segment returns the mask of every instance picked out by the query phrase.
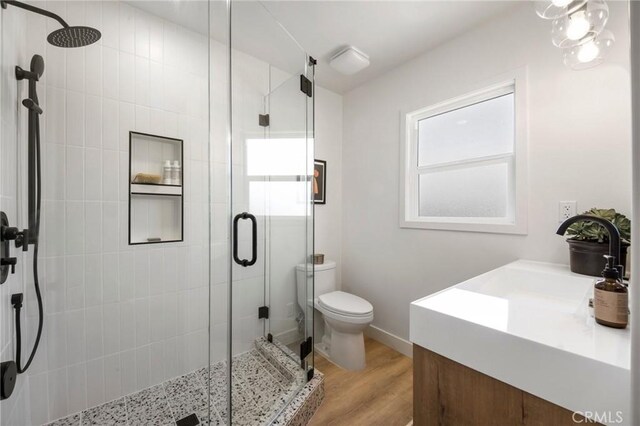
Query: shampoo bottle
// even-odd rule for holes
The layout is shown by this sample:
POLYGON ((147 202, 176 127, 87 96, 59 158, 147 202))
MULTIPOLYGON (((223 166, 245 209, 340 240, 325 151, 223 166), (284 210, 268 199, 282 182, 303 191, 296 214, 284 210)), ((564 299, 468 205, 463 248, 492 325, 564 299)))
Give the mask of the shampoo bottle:
POLYGON ((166 185, 170 185, 173 184, 172 177, 172 170, 171 161, 167 159, 164 163, 163 170, 163 178, 162 183, 166 185))
POLYGON ((621 282, 618 271, 615 267, 615 257, 611 256, 604 256, 607 260, 606 266, 602 273, 604 279, 600 280, 595 284, 594 293, 594 311, 596 322, 603 325, 615 328, 626 328, 628 324, 629 309, 628 294, 628 288, 621 282))
POLYGON ((174 160, 172 164, 172 171, 171 173, 174 186, 175 185, 182 185, 181 172, 181 166, 178 160, 174 160))

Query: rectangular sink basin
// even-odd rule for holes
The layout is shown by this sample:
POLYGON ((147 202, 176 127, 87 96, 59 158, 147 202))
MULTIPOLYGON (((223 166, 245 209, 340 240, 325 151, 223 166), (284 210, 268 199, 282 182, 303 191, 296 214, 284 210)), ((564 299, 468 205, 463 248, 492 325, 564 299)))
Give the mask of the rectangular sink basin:
POLYGON ((607 412, 615 421, 618 410, 630 421, 630 331, 608 328, 595 323, 592 310, 587 303, 592 296, 595 278, 571 273, 568 266, 519 260, 414 302, 410 309, 410 338, 413 343, 558 405, 576 412, 607 412))

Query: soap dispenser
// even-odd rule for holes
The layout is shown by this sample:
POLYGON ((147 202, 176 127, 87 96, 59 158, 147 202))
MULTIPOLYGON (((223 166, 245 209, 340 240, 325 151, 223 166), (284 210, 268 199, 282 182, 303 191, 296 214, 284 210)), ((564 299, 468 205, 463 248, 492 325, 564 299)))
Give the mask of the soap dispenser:
POLYGON ((626 286, 621 282, 618 271, 615 266, 615 256, 603 256, 607 259, 605 268, 602 272, 603 279, 596 282, 594 290, 594 311, 596 322, 602 325, 615 328, 626 328, 628 324, 629 311, 628 290, 626 286))

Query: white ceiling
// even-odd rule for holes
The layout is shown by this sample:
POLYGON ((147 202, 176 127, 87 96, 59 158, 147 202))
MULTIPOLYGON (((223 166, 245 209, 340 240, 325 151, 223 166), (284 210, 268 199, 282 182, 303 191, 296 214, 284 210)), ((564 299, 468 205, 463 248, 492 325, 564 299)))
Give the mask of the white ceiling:
MULTIPOLYGON (((307 52, 317 59, 316 78, 317 84, 339 93, 344 93, 392 69, 397 66, 493 17, 509 10, 522 1, 348 1, 344 0, 332 1, 262 1, 267 11, 255 1, 238 1, 234 3, 233 23, 234 46, 239 49, 291 72, 299 72, 290 65, 295 60, 298 64, 300 56, 294 42, 283 37, 284 32, 275 22, 265 23, 270 12, 307 52), (368 68, 352 76, 343 76, 329 67, 328 61, 335 52, 345 45, 353 45, 369 55, 371 64, 368 68)), ((203 1, 128 1, 138 7, 202 33, 207 31, 207 4, 203 1)), ((216 1, 212 7, 212 31, 215 37, 221 27, 216 22, 224 10, 224 2, 216 1)))
POLYGON ((344 93, 384 73, 494 16, 514 7, 514 3, 509 1, 449 1, 268 1, 263 3, 319 63, 315 73, 317 83, 336 92, 344 93), (343 76, 329 67, 328 62, 332 55, 344 45, 353 45, 370 56, 371 66, 353 76, 343 76))

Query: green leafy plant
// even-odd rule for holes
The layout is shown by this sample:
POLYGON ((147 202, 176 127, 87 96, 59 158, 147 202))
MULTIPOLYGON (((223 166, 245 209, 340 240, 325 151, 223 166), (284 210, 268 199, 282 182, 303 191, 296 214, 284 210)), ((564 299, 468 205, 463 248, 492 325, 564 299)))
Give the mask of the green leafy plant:
MULTIPOLYGON (((568 228, 567 232, 571 239, 583 241, 589 241, 593 242, 604 243, 609 241, 608 234, 605 228, 596 222, 586 221, 582 221, 573 224, 568 228)), ((613 209, 601 209, 593 208, 587 211, 582 214, 597 216, 607 220, 614 224, 618 229, 621 237, 625 242, 630 243, 631 222, 627 217, 617 212, 613 209)))

